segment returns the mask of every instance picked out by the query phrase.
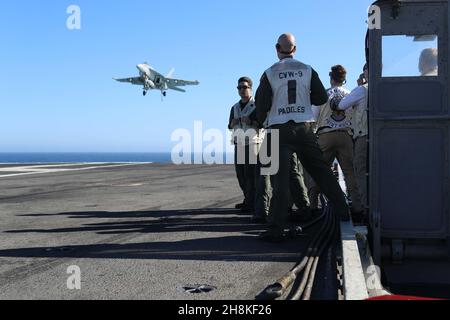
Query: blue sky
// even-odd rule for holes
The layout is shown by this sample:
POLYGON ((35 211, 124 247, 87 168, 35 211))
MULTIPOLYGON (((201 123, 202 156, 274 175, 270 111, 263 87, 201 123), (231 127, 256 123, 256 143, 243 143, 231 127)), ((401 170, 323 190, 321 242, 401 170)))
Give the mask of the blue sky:
POLYGON ((0 108, 2 113, 0 131, 0 152, 169 152, 175 144, 170 139, 173 131, 180 128, 192 129, 196 120, 203 121, 204 129, 217 128, 225 131, 231 106, 239 99, 236 88, 238 77, 246 75, 254 79, 256 88, 263 71, 276 61, 274 46, 279 35, 284 32, 291 32, 297 37, 298 51, 296 58, 314 66, 326 87, 329 83, 328 70, 334 64, 343 64, 348 70, 348 88, 353 90, 364 63, 364 46, 366 11, 372 1, 362 0, 335 1, 325 0, 295 0, 280 2, 264 2, 253 0, 208 1, 204 0, 178 1, 131 0, 127 1, 86 0, 58 1, 50 0, 32 1, 3 2, 0 14, 0 38, 2 42, 0 53, 0 108), (187 87, 188 93, 169 92, 162 103, 159 92, 153 90, 144 98, 140 87, 117 83, 111 78, 137 75, 136 64, 146 61, 164 75, 174 66, 176 78, 201 81, 199 86, 187 87), (67 7, 74 4, 81 8, 81 30, 70 31, 66 27, 67 7))

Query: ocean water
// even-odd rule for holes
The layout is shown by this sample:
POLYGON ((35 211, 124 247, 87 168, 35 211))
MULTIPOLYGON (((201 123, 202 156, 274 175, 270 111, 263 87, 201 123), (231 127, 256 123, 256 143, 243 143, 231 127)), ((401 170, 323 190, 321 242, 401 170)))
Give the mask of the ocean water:
MULTIPOLYGON (((171 153, 167 152, 165 153, 0 153, 0 163, 12 164, 10 163, 19 164, 63 163, 144 163, 160 163, 164 164, 168 163, 172 163, 171 153)), ((227 158, 227 157, 223 154, 224 164, 227 158)), ((233 156, 228 155, 228 159, 233 159, 233 156)), ((190 155, 193 163, 194 155, 190 155)))

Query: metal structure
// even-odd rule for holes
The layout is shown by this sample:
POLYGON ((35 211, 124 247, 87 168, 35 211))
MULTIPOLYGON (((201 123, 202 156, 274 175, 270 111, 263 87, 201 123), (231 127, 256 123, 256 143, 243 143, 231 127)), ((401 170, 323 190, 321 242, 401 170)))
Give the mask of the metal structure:
POLYGON ((405 259, 450 259, 450 210, 449 185, 450 171, 449 154, 450 142, 449 73, 449 12, 448 1, 431 1, 378 1, 374 4, 380 9, 380 28, 369 30, 367 43, 370 75, 369 84, 369 151, 369 201, 373 252, 376 263, 380 264, 384 258, 396 262, 401 262, 405 259), (427 74, 419 67, 423 64, 422 53, 430 48, 438 51, 438 69, 427 74))

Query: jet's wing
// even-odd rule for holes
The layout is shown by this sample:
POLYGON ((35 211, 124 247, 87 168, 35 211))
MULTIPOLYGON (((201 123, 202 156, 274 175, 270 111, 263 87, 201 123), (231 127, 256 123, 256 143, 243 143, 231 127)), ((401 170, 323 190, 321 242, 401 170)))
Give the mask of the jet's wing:
POLYGON ((191 81, 175 79, 167 78, 165 79, 168 86, 170 88, 181 86, 193 85, 197 85, 200 83, 197 81, 191 81))
POLYGON ((143 85, 144 83, 141 77, 132 77, 130 78, 126 78, 120 79, 112 78, 115 80, 119 82, 130 83, 134 85, 143 85))
POLYGON ((169 87, 170 89, 181 92, 186 92, 186 90, 176 87, 169 87))

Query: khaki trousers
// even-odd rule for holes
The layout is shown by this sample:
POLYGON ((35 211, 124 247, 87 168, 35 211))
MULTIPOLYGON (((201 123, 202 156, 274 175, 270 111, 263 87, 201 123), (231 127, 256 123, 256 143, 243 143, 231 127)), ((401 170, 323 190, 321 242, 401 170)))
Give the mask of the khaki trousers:
MULTIPOLYGON (((320 134, 318 140, 319 145, 323 153, 325 162, 331 167, 332 164, 336 158, 343 172, 348 194, 349 194, 352 200, 352 211, 357 212, 361 212, 364 208, 361 201, 360 193, 358 190, 358 185, 355 177, 354 168, 354 154, 353 147, 354 147, 352 138, 347 131, 334 131, 326 133, 320 134)), ((312 194, 314 199, 318 199, 318 188, 314 188, 316 194, 312 194)))

